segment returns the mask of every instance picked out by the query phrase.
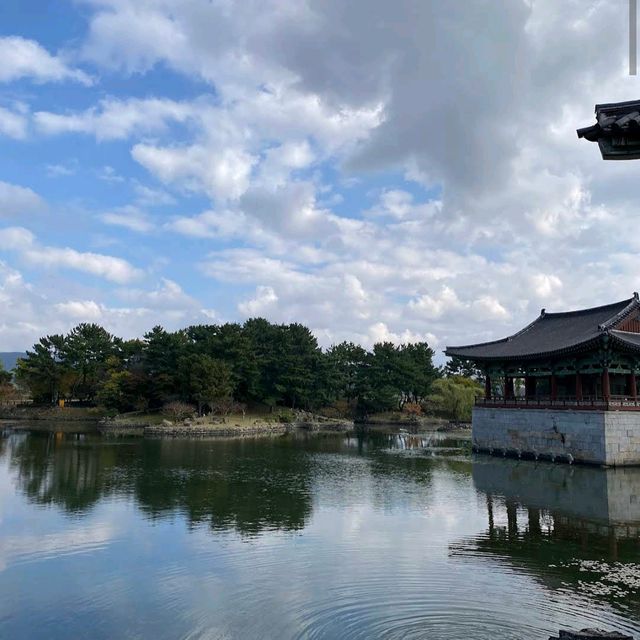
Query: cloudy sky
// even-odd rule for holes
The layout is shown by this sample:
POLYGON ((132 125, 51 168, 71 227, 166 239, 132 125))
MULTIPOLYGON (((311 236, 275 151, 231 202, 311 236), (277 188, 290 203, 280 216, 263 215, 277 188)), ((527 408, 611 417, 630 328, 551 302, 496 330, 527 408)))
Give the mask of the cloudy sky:
POLYGON ((602 162, 596 145, 577 140, 575 128, 592 124, 594 103, 640 98, 640 79, 628 75, 627 0, 241 0, 5 0, 0 13, 0 351, 27 349, 41 334, 65 331, 80 321, 94 321, 125 337, 139 336, 157 323, 173 329, 193 323, 241 320, 257 315, 279 322, 299 321, 313 328, 323 346, 346 339, 369 345, 376 340, 428 340, 435 348, 504 336, 534 318, 542 307, 555 311, 616 301, 640 289, 639 248, 640 162, 602 162))

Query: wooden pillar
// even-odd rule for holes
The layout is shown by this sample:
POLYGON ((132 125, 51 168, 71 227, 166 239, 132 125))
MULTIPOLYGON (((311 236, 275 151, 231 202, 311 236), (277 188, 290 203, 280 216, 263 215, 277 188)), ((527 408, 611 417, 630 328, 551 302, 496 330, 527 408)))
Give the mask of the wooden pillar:
POLYGON ((540 509, 528 508, 528 515, 529 533, 533 535, 537 536, 541 535, 540 514, 540 509))
POLYGON ((608 401, 610 397, 610 380, 608 367, 604 367, 602 374, 602 394, 604 401, 608 401))
POLYGON ((632 399, 635 400, 637 399, 637 389, 635 371, 632 371, 628 376, 628 384, 629 394, 632 399))
POLYGON ((556 400, 557 398, 557 382, 556 377, 553 373, 550 377, 550 392, 551 400, 556 400))
POLYGON ((487 494, 487 504, 488 518, 489 537, 492 541, 495 536, 494 519, 493 502, 491 494, 487 494))
POLYGON ((506 502, 507 520, 507 532, 509 538, 516 538, 518 533, 517 507, 515 503, 508 501, 510 502, 506 502))
POLYGON ((491 400, 492 393, 491 386, 491 381, 490 376, 486 373, 485 380, 485 400, 491 400))
POLYGON ((578 401, 582 401, 583 397, 582 384, 582 378, 580 373, 576 371, 575 386, 575 392, 576 400, 578 401))

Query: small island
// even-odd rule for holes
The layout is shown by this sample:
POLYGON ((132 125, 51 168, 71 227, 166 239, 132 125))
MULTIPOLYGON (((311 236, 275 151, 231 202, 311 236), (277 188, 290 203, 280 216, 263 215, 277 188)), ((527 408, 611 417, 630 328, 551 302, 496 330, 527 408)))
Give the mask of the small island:
POLYGON ((434 352, 426 342, 398 345, 387 342, 375 343, 371 350, 347 341, 322 350, 311 330, 300 324, 274 324, 258 317, 242 324, 200 325, 170 332, 157 325, 140 339, 126 340, 113 335, 97 324, 81 323, 66 335, 45 335, 18 361, 13 373, 3 372, 0 396, 3 418, 52 421, 99 420, 101 431, 114 433, 140 431, 148 435, 192 436, 197 435, 247 435, 284 433, 296 427, 313 430, 343 430, 366 424, 394 424, 400 427, 438 427, 470 421, 472 402, 483 392, 475 371, 456 359, 444 368, 434 365, 434 352))

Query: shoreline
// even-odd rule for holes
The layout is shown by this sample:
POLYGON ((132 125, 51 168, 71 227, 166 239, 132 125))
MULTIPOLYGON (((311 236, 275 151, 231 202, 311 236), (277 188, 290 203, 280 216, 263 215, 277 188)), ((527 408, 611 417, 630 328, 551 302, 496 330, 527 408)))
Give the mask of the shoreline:
POLYGON ((371 416, 364 420, 353 420, 327 417, 303 412, 294 420, 283 422, 256 417, 247 419, 230 416, 226 420, 198 418, 172 422, 166 419, 161 422, 141 416, 107 418, 103 415, 93 415, 88 411, 77 412, 69 409, 48 408, 44 409, 22 408, 8 411, 0 411, 0 428, 66 431, 83 430, 94 431, 103 436, 131 436, 161 438, 222 437, 226 438, 267 435, 281 435, 298 431, 332 433, 365 431, 381 429, 415 434, 424 431, 443 433, 470 430, 471 425, 447 421, 436 417, 422 417, 416 420, 406 420, 390 419, 385 416, 371 416))
POLYGON ((120 423, 116 420, 103 420, 98 425, 98 432, 104 435, 119 435, 123 434, 140 435, 144 437, 166 437, 170 438, 191 437, 238 437, 262 435, 279 435, 293 432, 298 430, 313 432, 323 431, 332 432, 343 432, 355 429, 354 422, 345 420, 309 421, 304 420, 288 422, 263 422, 257 420, 254 424, 244 425, 220 422, 186 422, 172 424, 165 420, 165 424, 135 423, 120 423))

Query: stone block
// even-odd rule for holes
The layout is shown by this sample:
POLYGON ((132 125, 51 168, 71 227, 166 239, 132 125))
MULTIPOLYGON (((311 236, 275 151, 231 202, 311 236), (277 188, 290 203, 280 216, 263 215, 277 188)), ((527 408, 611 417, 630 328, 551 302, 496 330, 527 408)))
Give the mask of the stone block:
POLYGON ((571 631, 561 630, 559 633, 559 637, 550 637, 549 640, 629 640, 633 640, 633 637, 613 631, 609 632, 598 629, 584 629, 580 631, 571 631))

